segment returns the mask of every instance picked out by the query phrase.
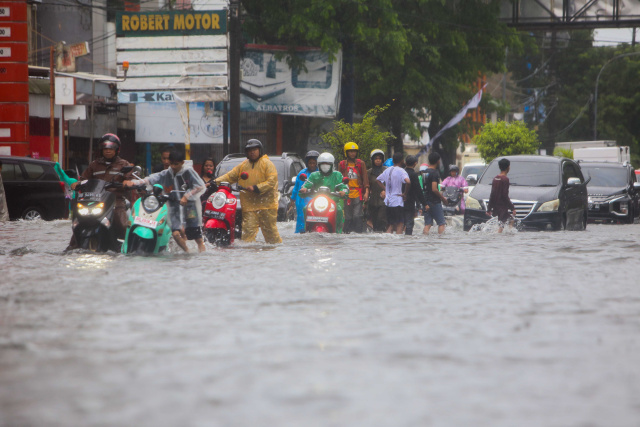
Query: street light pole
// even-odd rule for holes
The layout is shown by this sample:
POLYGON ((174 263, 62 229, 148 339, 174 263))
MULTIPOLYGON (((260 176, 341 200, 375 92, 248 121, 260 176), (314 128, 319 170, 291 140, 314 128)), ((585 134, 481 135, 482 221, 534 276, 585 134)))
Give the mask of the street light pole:
POLYGON ((608 65, 615 60, 619 58, 636 55, 640 55, 640 52, 632 52, 630 53, 622 54, 615 56, 607 61, 602 67, 599 72, 597 76, 595 87, 594 101, 593 136, 593 141, 597 140, 597 111, 598 91, 598 87, 600 76, 607 65, 608 65))

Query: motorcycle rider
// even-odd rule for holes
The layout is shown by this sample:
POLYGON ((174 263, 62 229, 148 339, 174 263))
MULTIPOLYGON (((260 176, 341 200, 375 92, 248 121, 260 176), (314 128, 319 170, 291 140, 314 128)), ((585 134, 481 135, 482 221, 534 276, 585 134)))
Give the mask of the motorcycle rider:
POLYGON ((317 165, 317 159, 320 154, 316 151, 311 150, 305 156, 305 163, 307 167, 301 170, 297 176, 295 185, 292 191, 292 199, 296 203, 297 220, 295 233, 305 233, 305 209, 308 203, 311 199, 311 197, 302 198, 299 194, 300 189, 304 183, 299 177, 304 173, 307 177, 318 170, 317 165))
MULTIPOLYGON (((374 232, 385 232, 387 227, 386 212, 386 207, 384 203, 384 198, 381 194, 383 189, 377 185, 372 185, 370 189, 370 197, 366 206, 367 216, 367 224, 374 232)), ((387 167, 383 165, 385 159, 385 155, 383 151, 379 149, 373 149, 370 154, 372 168, 367 171, 369 182, 372 183, 376 182, 377 178, 387 167)))
POLYGON ((361 159, 357 158, 359 152, 359 148, 357 144, 353 142, 347 142, 344 147, 344 151, 346 159, 341 161, 337 167, 344 177, 349 177, 349 196, 345 203, 345 224, 344 228, 346 233, 353 231, 357 233, 362 233, 364 224, 364 204, 368 201, 370 185, 365 163, 361 159))
POLYGON ((171 225, 172 235, 177 243, 185 252, 189 251, 185 240, 195 240, 201 253, 205 251, 201 228, 202 218, 200 196, 205 190, 205 183, 193 169, 184 167, 185 157, 181 151, 173 150, 170 154, 170 167, 160 172, 154 173, 141 180, 125 181, 124 186, 130 186, 143 184, 150 185, 161 184, 170 197, 168 204, 168 212, 171 225))
MULTIPOLYGON (((342 181, 343 177, 341 173, 334 170, 334 156, 329 153, 325 152, 320 154, 317 160, 319 170, 310 175, 302 187, 299 192, 303 194, 323 186, 328 187, 332 192, 335 191, 339 192, 340 196, 344 198, 348 188, 342 181)), ((336 233, 341 234, 343 230, 344 218, 343 208, 341 199, 331 195, 330 197, 337 203, 336 224, 336 233)))
MULTIPOLYGON (((458 166, 454 164, 449 165, 449 170, 450 176, 449 176, 443 180, 441 186, 443 187, 452 186, 457 187, 463 189, 464 194, 469 192, 468 187, 469 185, 465 178, 459 175, 460 170, 458 166)), ((465 211, 465 207, 464 196, 460 203, 460 212, 462 215, 465 211)))
POLYGON ((259 227, 267 243, 274 244, 283 242, 277 228, 278 194, 278 182, 277 169, 264 152, 263 145, 258 139, 250 139, 245 146, 245 152, 247 159, 235 167, 231 171, 215 180, 216 186, 223 182, 234 183, 238 182, 245 188, 239 195, 242 208, 242 240, 249 242, 255 241, 259 227), (246 171, 249 176, 246 180, 241 179, 241 174, 246 171))
MULTIPOLYGON (((108 182, 114 182, 121 183, 126 179, 131 179, 131 172, 124 174, 120 170, 125 167, 131 166, 129 162, 119 157, 119 152, 121 144, 120 139, 114 134, 108 133, 103 135, 99 142, 100 156, 89 165, 77 182, 71 184, 71 189, 75 191, 82 181, 90 179, 99 179, 108 182)), ((116 194, 116 201, 112 221, 112 230, 116 239, 124 239, 126 228, 127 218, 126 209, 125 190, 123 186, 122 188, 110 188, 107 190, 116 194)), ((68 250, 77 248, 77 243, 73 235, 67 249, 68 250)), ((115 241, 113 246, 118 246, 115 241)))

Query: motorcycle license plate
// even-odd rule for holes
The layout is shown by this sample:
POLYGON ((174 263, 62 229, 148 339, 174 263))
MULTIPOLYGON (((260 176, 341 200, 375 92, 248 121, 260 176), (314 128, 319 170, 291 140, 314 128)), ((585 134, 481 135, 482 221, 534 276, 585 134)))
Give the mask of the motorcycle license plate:
POLYGON ((308 216, 306 220, 308 222, 319 222, 328 223, 330 218, 326 217, 308 216))
POLYGON ((218 219, 222 220, 225 219, 225 214, 224 212, 214 211, 208 211, 204 214, 207 216, 211 218, 218 219))
POLYGON ((153 220, 137 216, 135 216, 134 220, 134 224, 149 228, 153 228, 154 229, 157 227, 158 221, 153 220))

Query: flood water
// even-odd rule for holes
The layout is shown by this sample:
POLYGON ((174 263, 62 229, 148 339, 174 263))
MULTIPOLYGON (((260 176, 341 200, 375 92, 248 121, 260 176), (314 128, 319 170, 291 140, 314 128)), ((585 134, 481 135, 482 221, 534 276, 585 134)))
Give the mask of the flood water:
POLYGON ((284 245, 244 244, 187 256, 176 251, 160 257, 141 257, 81 252, 63 253, 70 235, 69 221, 0 223, 0 426, 577 426, 638 427, 640 419, 640 225, 589 225, 586 232, 467 233, 452 228, 443 236, 348 235, 343 236, 293 235, 294 223, 279 224, 284 245))

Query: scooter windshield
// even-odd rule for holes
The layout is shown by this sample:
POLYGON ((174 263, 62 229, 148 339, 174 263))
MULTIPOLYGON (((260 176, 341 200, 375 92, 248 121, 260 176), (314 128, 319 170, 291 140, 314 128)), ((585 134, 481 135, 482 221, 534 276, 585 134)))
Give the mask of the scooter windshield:
POLYGON ((102 194, 106 191, 104 187, 108 184, 106 181, 95 179, 91 179, 81 184, 81 191, 78 192, 78 199, 81 200, 91 201, 100 199, 102 194))

